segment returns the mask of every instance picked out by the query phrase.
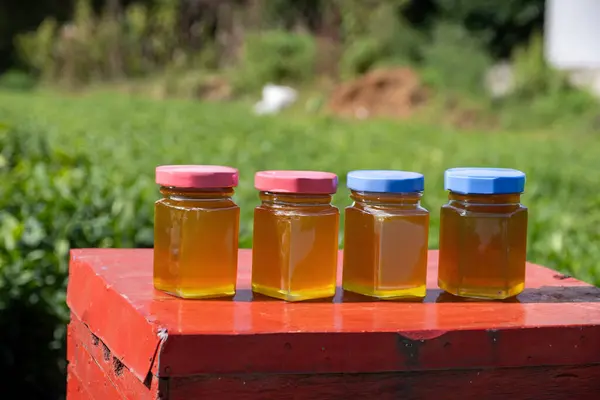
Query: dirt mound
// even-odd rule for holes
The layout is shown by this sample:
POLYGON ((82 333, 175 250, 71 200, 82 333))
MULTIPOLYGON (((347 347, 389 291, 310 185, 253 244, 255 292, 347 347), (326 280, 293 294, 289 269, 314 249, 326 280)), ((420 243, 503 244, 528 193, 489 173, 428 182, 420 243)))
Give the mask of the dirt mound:
POLYGON ((222 101, 229 100, 232 96, 233 92, 231 86, 226 80, 217 78, 210 78, 198 84, 196 91, 196 97, 204 100, 211 101, 222 101))
POLYGON ((418 76, 414 71, 408 68, 392 68, 375 70, 353 81, 342 84, 335 89, 328 103, 328 108, 335 114, 342 116, 362 119, 370 117, 381 117, 404 118, 409 116, 427 100, 427 91, 422 85, 418 76))

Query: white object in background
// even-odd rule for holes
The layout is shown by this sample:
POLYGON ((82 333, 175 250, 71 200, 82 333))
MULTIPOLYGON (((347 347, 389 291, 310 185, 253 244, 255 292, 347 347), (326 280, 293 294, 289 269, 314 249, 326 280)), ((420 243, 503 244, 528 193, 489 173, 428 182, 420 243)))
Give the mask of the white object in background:
POLYGON ((546 0, 545 30, 544 34, 545 44, 545 57, 548 63, 553 67, 567 72, 570 83, 575 86, 589 90, 595 97, 600 98, 600 0, 546 0))
POLYGON ((262 94, 262 99, 254 105, 254 110, 255 114, 275 114, 294 103, 297 99, 297 91, 290 87, 271 84, 268 84, 263 87, 262 94))
POLYGON ((600 68, 600 0, 546 0, 545 30, 544 34, 545 42, 545 55, 548 63, 558 69, 591 69, 600 68))
POLYGON ((484 83, 485 81, 485 87, 492 98, 501 98, 509 95, 513 92, 515 83, 514 82, 514 74, 512 65, 506 61, 502 61, 492 66, 486 73, 484 83))

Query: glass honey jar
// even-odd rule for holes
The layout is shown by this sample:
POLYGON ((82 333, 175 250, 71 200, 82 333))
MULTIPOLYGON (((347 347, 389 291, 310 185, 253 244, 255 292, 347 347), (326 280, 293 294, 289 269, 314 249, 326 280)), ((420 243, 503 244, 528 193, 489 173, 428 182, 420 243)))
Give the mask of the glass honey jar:
POLYGON ((494 168, 455 168, 445 171, 445 188, 449 191, 447 204, 441 208, 438 282, 441 289, 456 296, 490 299, 503 299, 515 296, 523 290, 525 285, 526 250, 528 211, 521 203, 521 195, 524 191, 525 174, 519 170, 494 168))
POLYGON ((172 165, 156 167, 156 180, 163 198, 155 202, 154 249, 154 268, 153 279, 155 288, 173 295, 184 298, 208 298, 234 295, 236 289, 238 248, 239 208, 233 201, 234 188, 238 183, 238 170, 229 167, 198 165, 172 165))
POLYGON ((312 171, 261 171, 255 175, 255 186, 260 192, 261 205, 255 209, 254 218, 252 269, 252 288, 254 292, 288 301, 296 301, 331 297, 335 294, 338 248, 339 210, 331 204, 332 196, 337 191, 337 176, 332 173, 312 171))
POLYGON ((424 184, 424 175, 415 172, 379 170, 351 171, 347 177, 347 186, 351 191, 352 205, 345 210, 344 256, 343 261, 343 286, 345 290, 382 299, 409 298, 424 298, 426 293, 429 212, 420 205, 424 184))

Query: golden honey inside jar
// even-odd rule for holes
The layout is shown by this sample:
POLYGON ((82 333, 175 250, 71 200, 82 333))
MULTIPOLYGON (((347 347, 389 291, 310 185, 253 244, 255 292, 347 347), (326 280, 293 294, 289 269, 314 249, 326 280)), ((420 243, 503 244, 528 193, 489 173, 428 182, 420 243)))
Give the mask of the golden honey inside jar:
POLYGON ((238 171, 233 168, 217 166, 182 165, 156 167, 156 181, 164 198, 155 202, 154 261, 153 283, 156 289, 184 298, 208 298, 234 295, 236 290, 239 219, 240 209, 231 199, 238 182, 238 171))
POLYGON ((345 210, 345 223, 343 273, 343 288, 348 291, 383 299, 408 298, 425 298, 426 288, 429 211, 419 205, 424 187, 424 178, 422 174, 402 171, 353 171, 348 174, 347 183, 354 203, 345 210))
POLYGON ((525 287, 526 252, 528 210, 520 202, 525 183, 525 174, 518 170, 491 168, 456 168, 447 170, 445 174, 445 186, 449 193, 449 202, 441 208, 439 264, 438 284, 442 290, 457 296, 487 299, 504 299, 518 295, 525 287))
POLYGON ((338 246, 339 212, 337 208, 331 205, 332 196, 337 190, 337 176, 333 173, 310 171, 261 171, 255 175, 255 186, 260 192, 261 205, 255 209, 254 222, 252 265, 252 289, 256 293, 288 301, 297 301, 331 297, 335 295, 338 246))

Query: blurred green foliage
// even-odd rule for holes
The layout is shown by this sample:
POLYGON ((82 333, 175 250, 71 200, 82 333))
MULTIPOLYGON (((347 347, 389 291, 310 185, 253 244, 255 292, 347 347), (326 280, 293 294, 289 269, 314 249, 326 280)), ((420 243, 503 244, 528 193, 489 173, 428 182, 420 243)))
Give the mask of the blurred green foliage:
POLYGON ((36 30, 17 35, 14 40, 17 53, 24 64, 32 74, 39 75, 45 80, 71 87, 76 87, 98 81, 113 80, 144 75, 161 71, 180 61, 179 58, 193 58, 179 46, 177 35, 178 14, 179 6, 177 2, 166 0, 156 0, 150 5, 134 3, 124 9, 122 15, 117 17, 106 9, 100 12, 93 9, 93 0, 74 0, 73 18, 69 23, 60 25, 51 17, 46 18, 36 30))
POLYGON ((288 32, 283 30, 273 30, 247 35, 245 39, 242 58, 239 67, 233 71, 232 82, 235 89, 240 92, 249 91, 257 91, 264 85, 268 83, 286 84, 296 84, 305 82, 314 77, 316 57, 316 50, 315 41, 312 35, 288 32))
POLYGON ((64 391, 65 333, 68 316, 65 300, 69 248, 94 247, 148 247, 152 245, 152 214, 146 203, 152 197, 152 186, 147 182, 106 170, 92 163, 90 157, 72 148, 55 148, 49 144, 45 131, 31 125, 2 123, 0 130, 0 177, 2 194, 0 201, 0 374, 20 391, 21 398, 54 399, 64 391))
MULTIPOLYGON (((556 70, 547 64, 544 55, 543 36, 536 32, 528 42, 516 48, 512 57, 513 73, 514 78, 513 91, 510 95, 494 104, 492 109, 499 112, 503 125, 509 128, 529 128, 554 125, 555 129, 559 127, 567 130, 580 129, 596 132, 599 126, 598 101, 589 91, 572 85, 566 72, 556 70)), ((467 69, 471 63, 467 63, 467 69)))
POLYGON ((364 73, 375 67, 390 65, 415 65, 422 57, 422 48, 428 44, 424 35, 413 27, 397 11, 404 1, 383 2, 375 7, 356 1, 340 2, 342 13, 342 28, 345 46, 340 65, 342 78, 350 78, 364 73))
POLYGON ((459 92, 464 95, 473 96, 485 95, 484 84, 485 74, 492 64, 491 58, 486 54, 480 41, 459 25, 440 23, 434 29, 431 42, 422 48, 423 58, 422 66, 425 83, 438 90, 459 92))
POLYGON ((10 70, 0 75, 0 89, 3 89, 15 91, 30 91, 34 89, 37 83, 36 79, 29 74, 22 71, 16 70, 10 70))
POLYGON ((501 1, 487 0, 413 0, 411 6, 416 8, 420 7, 425 10, 422 17, 431 20, 451 22, 465 27, 467 31, 481 40, 486 50, 494 57, 506 58, 510 56, 514 48, 528 41, 531 34, 538 30, 542 29, 544 18, 545 0, 505 0, 501 1))
MULTIPOLYGON (((542 27, 544 14, 544 0, 505 0, 501 2, 490 0, 270 0, 260 2, 262 20, 260 24, 263 28, 288 29, 299 25, 305 25, 312 30, 321 28, 327 8, 333 4, 340 11, 344 26, 343 31, 351 43, 356 37, 349 38, 354 32, 365 30, 367 13, 383 4, 396 9, 389 17, 401 16, 411 25, 424 32, 432 28, 437 22, 444 21, 462 26, 482 39, 485 48, 495 57, 509 57, 514 47, 526 41, 532 32, 542 27)), ((129 5, 136 4, 134 14, 146 21, 155 8, 172 7, 176 13, 166 12, 161 20, 169 25, 175 16, 175 30, 192 42, 197 42, 198 26, 202 27, 202 43, 216 39, 213 34, 207 34, 220 21, 215 21, 215 8, 232 6, 246 15, 254 14, 257 2, 184 0, 171 1, 155 0, 91 0, 91 4, 96 12, 100 14, 111 4, 119 4, 126 14, 130 14, 129 5)), ((35 29, 45 18, 53 18, 61 23, 71 18, 73 9, 78 0, 5 0, 0 3, 0 70, 10 67, 24 67, 27 61, 20 58, 13 41, 16 35, 35 29)), ((171 39, 159 37, 162 48, 171 39)), ((131 29, 136 30, 128 23, 132 21, 129 15, 123 19, 131 29)), ((139 55, 128 53, 125 55, 140 60, 139 55)), ((103 41, 106 35, 99 35, 99 41, 103 41)), ((136 36, 142 39, 148 37, 148 31, 145 36, 136 36)))
POLYGON ((428 71, 432 82, 439 83, 443 77, 442 86, 452 82, 453 72, 462 67, 456 60, 464 60, 461 56, 469 56, 472 72, 470 80, 480 82, 480 67, 491 58, 509 57, 515 48, 527 42, 533 31, 541 28, 544 10, 542 0, 507 0, 498 5, 487 0, 344 0, 328 2, 321 0, 276 0, 265 2, 202 2, 195 0, 171 1, 167 0, 119 1, 72 0, 73 14, 68 24, 51 13, 33 30, 15 35, 13 42, 20 66, 31 73, 40 75, 43 81, 70 87, 77 87, 92 83, 158 75, 185 68, 206 74, 232 69, 232 84, 238 92, 255 91, 267 82, 303 84, 314 75, 315 64, 326 63, 325 70, 339 71, 342 78, 352 77, 382 65, 414 65, 438 68, 437 72, 428 71), (339 58, 317 52, 315 38, 329 40, 339 58))

